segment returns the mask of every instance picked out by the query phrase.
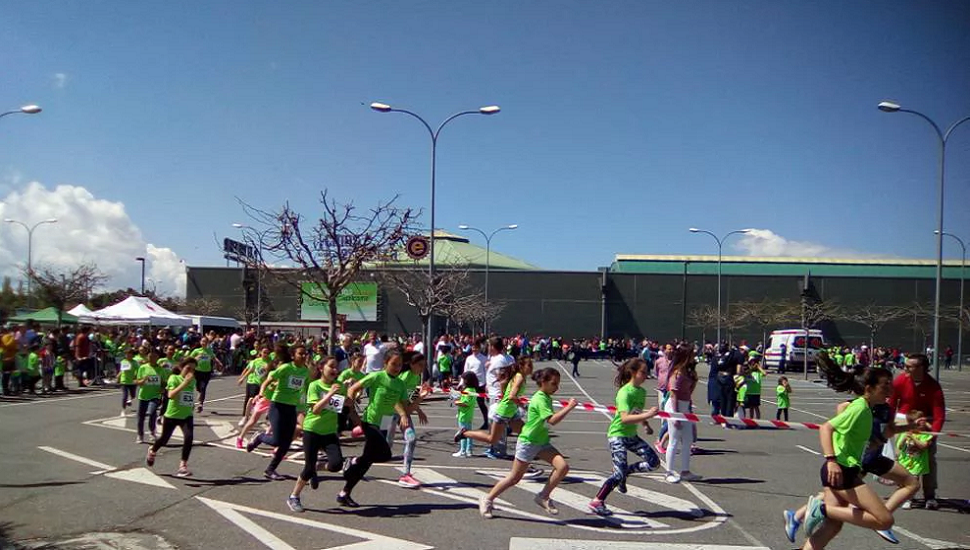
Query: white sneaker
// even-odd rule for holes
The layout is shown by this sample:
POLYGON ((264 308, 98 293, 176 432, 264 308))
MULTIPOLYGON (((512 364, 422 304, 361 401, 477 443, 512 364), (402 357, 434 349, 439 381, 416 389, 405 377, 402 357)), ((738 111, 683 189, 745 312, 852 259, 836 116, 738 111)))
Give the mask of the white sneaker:
POLYGON ((925 502, 925 509, 928 510, 937 510, 939 507, 938 501, 935 499, 927 499, 925 502))
POLYGON ((912 501, 908 500, 902 505, 902 509, 908 510, 912 508, 912 501))
POLYGON ((479 505, 479 510, 482 517, 486 519, 492 519, 493 515, 492 514, 493 503, 485 497, 481 497, 479 505))
POLYGON ((681 476, 674 472, 668 472, 665 477, 665 480, 669 483, 675 484, 681 482, 681 476))
POLYGON ((462 458, 467 456, 463 451, 459 451, 454 453, 450 456, 457 458, 462 458))

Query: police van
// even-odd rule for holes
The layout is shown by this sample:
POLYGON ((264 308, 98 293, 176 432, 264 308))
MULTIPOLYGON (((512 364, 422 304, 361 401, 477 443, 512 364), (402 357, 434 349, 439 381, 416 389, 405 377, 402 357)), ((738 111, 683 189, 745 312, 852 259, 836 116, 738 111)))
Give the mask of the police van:
MULTIPOLYGON (((764 354, 764 365, 766 369, 771 368, 778 369, 783 352, 786 360, 785 371, 799 371, 803 369, 805 353, 805 341, 806 331, 802 329, 784 329, 773 331, 770 336, 764 354)), ((809 368, 815 370, 815 359, 818 351, 827 347, 821 330, 808 329, 808 360, 809 368)))

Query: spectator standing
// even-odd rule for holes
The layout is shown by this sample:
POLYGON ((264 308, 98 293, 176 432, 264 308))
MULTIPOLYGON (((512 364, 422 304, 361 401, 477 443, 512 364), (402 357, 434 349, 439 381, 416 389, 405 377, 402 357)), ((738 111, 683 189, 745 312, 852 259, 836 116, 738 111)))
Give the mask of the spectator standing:
MULTIPOLYGON (((889 404, 898 412, 904 414, 914 410, 923 411, 931 425, 932 432, 942 432, 945 421, 945 403, 943 391, 938 382, 929 375, 929 359, 926 355, 914 354, 906 359, 903 373, 896 377, 893 383, 893 394, 889 404)), ((921 476, 926 510, 937 510, 936 492, 938 485, 937 440, 935 436, 930 439, 928 450, 929 462, 929 472, 921 476)))

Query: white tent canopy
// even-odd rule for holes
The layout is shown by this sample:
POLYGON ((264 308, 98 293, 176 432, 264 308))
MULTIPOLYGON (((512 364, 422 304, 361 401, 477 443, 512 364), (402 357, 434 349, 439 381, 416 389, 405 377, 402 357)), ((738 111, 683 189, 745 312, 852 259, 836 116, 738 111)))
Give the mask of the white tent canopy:
POLYGON ((81 323, 88 324, 95 324, 107 321, 110 321, 96 314, 83 304, 79 304, 67 312, 77 317, 81 323))
POLYGON ((238 328, 240 325, 236 319, 225 317, 194 315, 190 315, 192 322, 192 324, 200 328, 209 327, 238 328))
POLYGON ((95 320, 118 324, 173 326, 189 326, 193 324, 191 318, 173 313, 145 297, 135 296, 131 296, 115 304, 90 313, 95 320))

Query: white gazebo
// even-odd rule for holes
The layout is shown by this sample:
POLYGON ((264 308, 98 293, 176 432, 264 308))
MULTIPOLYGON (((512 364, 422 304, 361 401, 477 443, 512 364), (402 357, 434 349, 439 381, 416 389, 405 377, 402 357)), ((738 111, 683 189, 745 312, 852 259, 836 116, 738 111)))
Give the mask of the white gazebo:
POLYGON ((159 326, 189 326, 194 323, 191 318, 174 313, 164 308, 146 297, 130 296, 120 302, 90 313, 95 321, 110 324, 148 325, 159 326))

